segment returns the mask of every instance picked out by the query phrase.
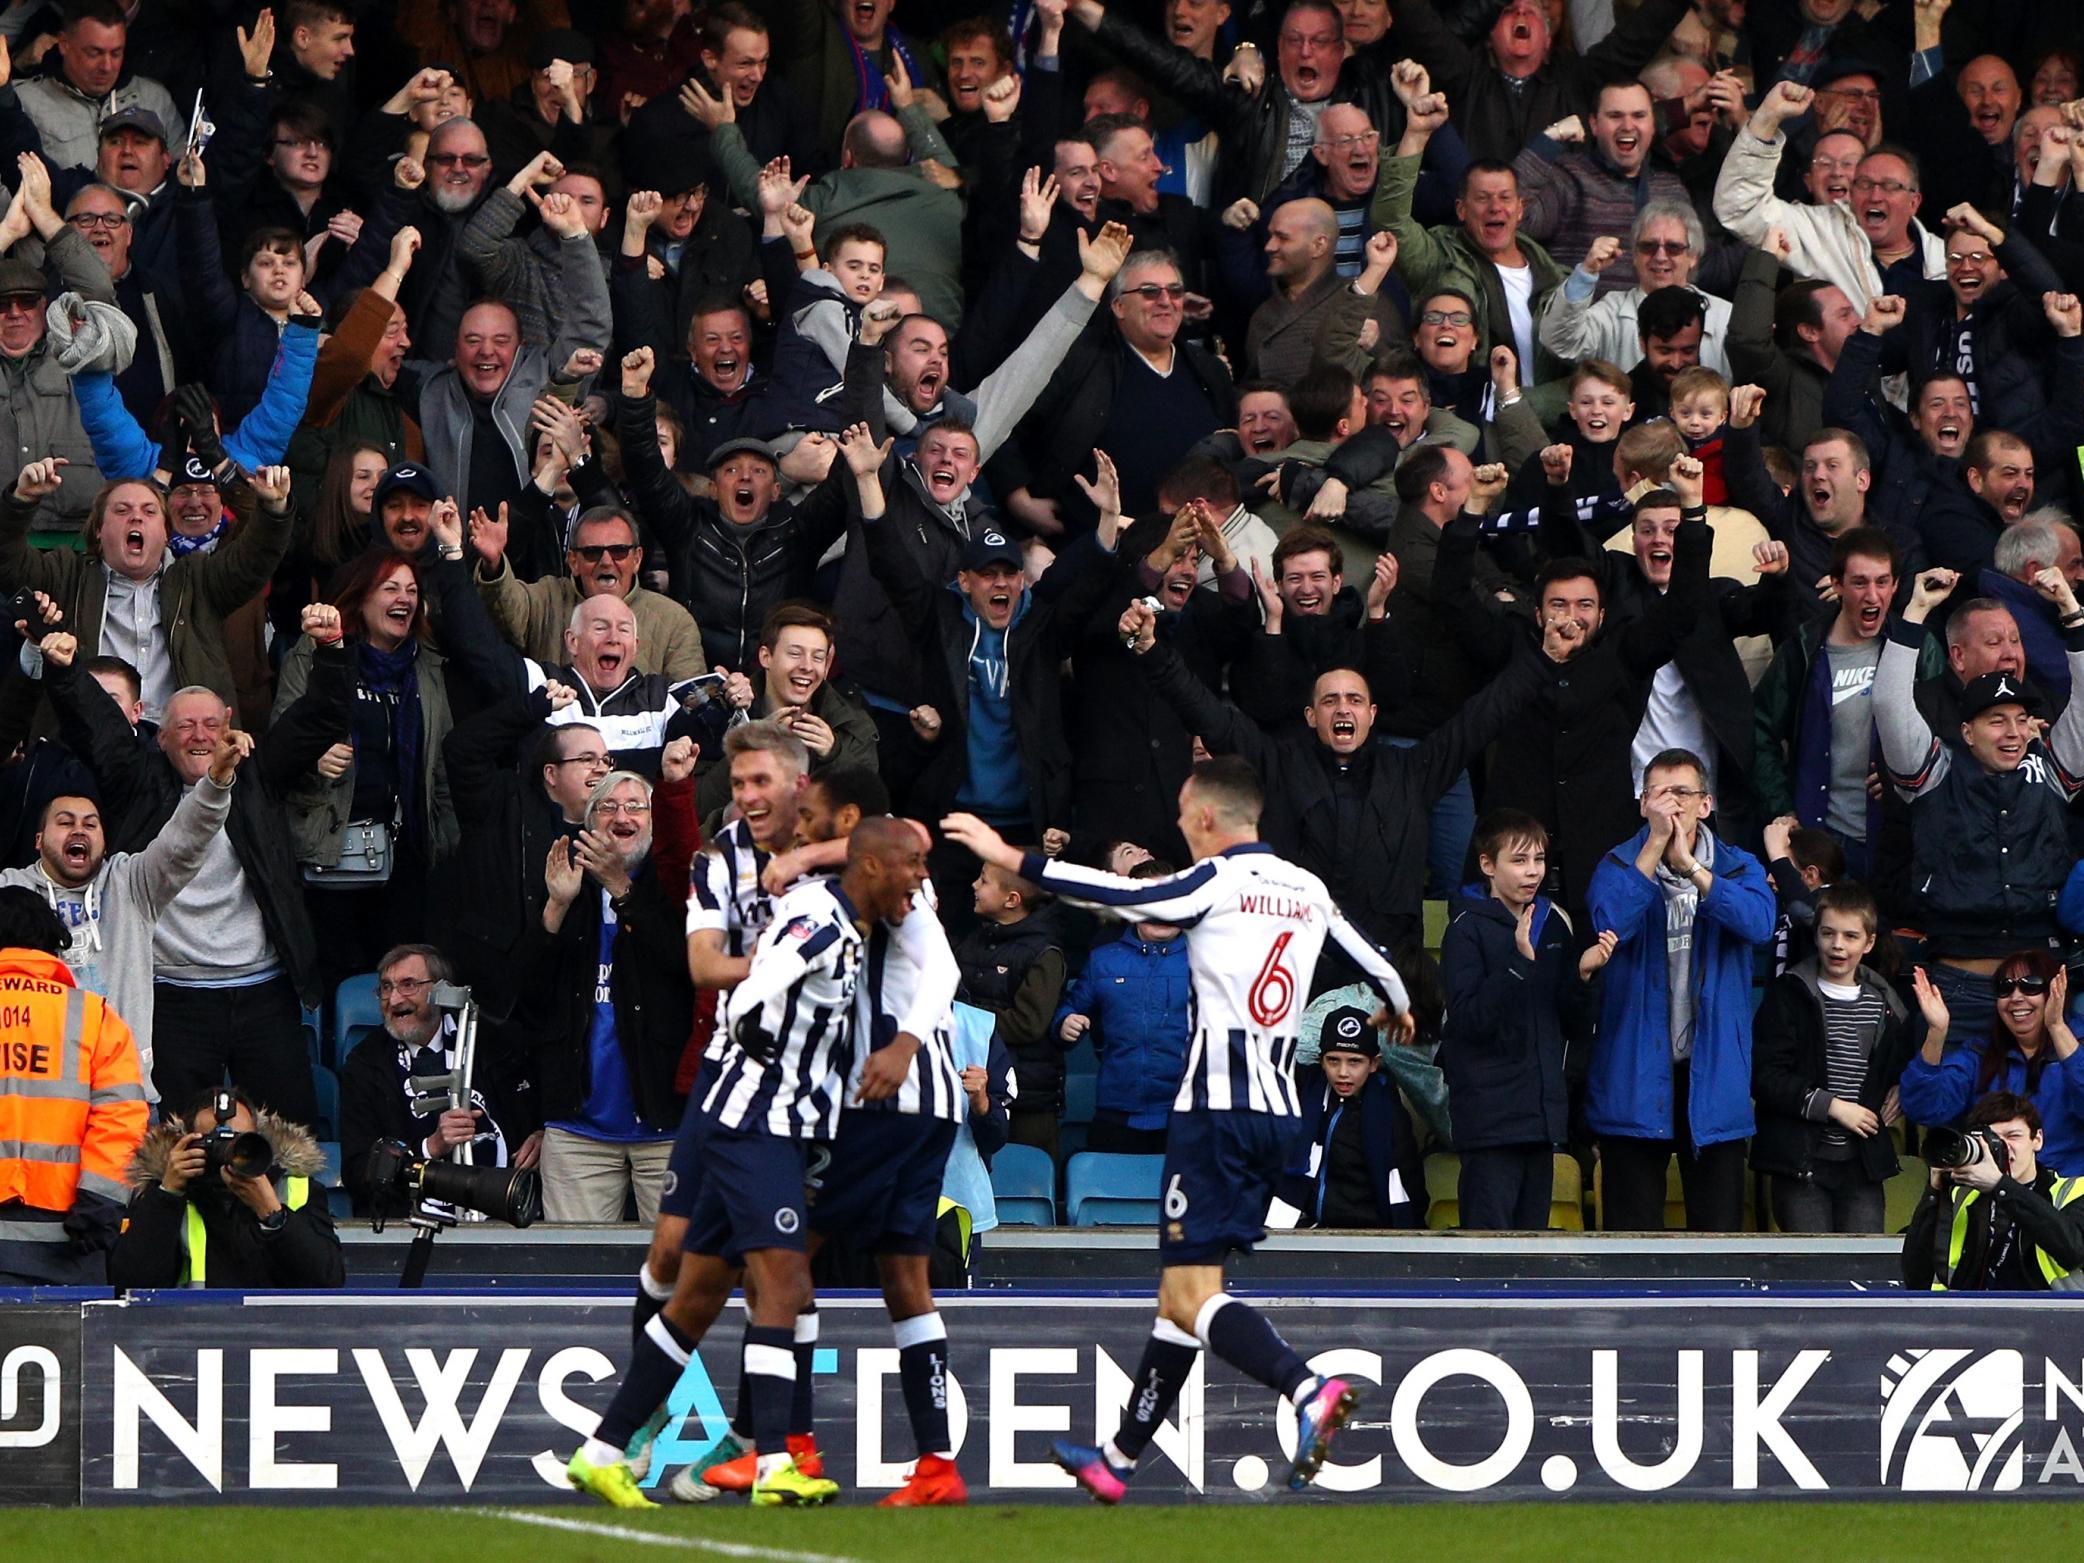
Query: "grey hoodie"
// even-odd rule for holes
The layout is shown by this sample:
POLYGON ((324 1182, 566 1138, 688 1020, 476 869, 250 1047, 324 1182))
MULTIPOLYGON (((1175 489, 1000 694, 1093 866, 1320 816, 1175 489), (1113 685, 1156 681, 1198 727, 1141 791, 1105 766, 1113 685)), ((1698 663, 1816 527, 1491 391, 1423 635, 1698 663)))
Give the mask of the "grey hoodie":
POLYGON ((91 881, 77 889, 61 886, 49 877, 40 862, 0 871, 0 886, 22 886, 41 893, 70 929, 73 943, 63 956, 82 989, 99 994, 129 1025, 137 1041, 147 1100, 159 1101, 152 1080, 154 928, 170 904, 197 874, 212 840, 220 833, 229 812, 230 792, 206 776, 185 794, 165 827, 143 851, 108 854, 91 881))

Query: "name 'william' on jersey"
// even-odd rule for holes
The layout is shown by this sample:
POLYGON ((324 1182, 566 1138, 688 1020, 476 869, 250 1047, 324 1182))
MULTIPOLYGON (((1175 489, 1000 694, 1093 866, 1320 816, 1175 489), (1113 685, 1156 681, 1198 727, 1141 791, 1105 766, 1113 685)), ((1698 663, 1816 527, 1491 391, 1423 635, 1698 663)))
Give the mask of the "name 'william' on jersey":
POLYGON ((1407 1007, 1405 988, 1391 964, 1339 911, 1321 879, 1257 842, 1232 847, 1166 879, 1132 880, 1030 855, 1020 873, 1067 899, 1123 918, 1172 924, 1187 930, 1196 1030, 1175 1109, 1250 1110, 1292 1117, 1300 1111, 1291 1070, 1315 967, 1326 937, 1332 937, 1370 979, 1393 1014, 1407 1007))
POLYGON ((728 994, 720 1032, 727 1040, 720 1076, 703 1102, 703 1110, 722 1127, 798 1139, 829 1139, 837 1130, 844 1086, 851 1069, 854 1012, 864 943, 853 906, 835 881, 813 880, 800 883, 775 902, 773 920, 754 946, 748 976, 728 994))

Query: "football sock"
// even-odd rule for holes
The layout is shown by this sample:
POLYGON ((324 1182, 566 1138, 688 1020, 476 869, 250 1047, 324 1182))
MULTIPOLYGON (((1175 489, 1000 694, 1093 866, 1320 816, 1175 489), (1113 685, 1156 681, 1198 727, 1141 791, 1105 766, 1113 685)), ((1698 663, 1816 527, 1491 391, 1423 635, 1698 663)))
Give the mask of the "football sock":
POLYGON ((1196 1319, 1195 1335, 1217 1356, 1300 1406, 1304 1389, 1314 1382, 1314 1375, 1301 1358, 1254 1308, 1221 1292, 1204 1304, 1196 1319))
POLYGON ((893 1337, 898 1348, 900 1383, 918 1456, 951 1456, 947 1392, 946 1327, 937 1311, 893 1322, 893 1337))
POLYGON ((1119 1431, 1107 1447, 1108 1460, 1122 1469, 1132 1469, 1173 1407, 1200 1354, 1201 1342, 1162 1317, 1155 1322, 1132 1382, 1132 1390, 1119 1431))
POLYGON ((681 1332, 663 1312, 654 1315, 643 1328, 630 1364, 607 1411, 588 1446, 590 1460, 597 1465, 620 1459, 630 1438, 668 1396, 694 1353, 695 1343, 681 1332), (606 1459, 595 1457, 593 1441, 610 1451, 606 1459))
POLYGON ((772 1455, 786 1456, 789 1417, 796 1367, 791 1327, 751 1325, 747 1328, 743 1353, 743 1374, 750 1387, 750 1401, 755 1449, 762 1458, 761 1475, 767 1474, 765 1457, 772 1455))
POLYGON ((819 1329, 819 1317, 814 1305, 801 1312, 795 1319, 792 1351, 795 1363, 795 1376, 791 1401, 788 1431, 791 1435, 808 1436, 814 1432, 814 1365, 819 1329))
POLYGON ((671 1283, 660 1283, 652 1276, 648 1262, 640 1268, 632 1315, 633 1348, 641 1342, 646 1325, 662 1308, 672 1295, 673 1287, 671 1283))

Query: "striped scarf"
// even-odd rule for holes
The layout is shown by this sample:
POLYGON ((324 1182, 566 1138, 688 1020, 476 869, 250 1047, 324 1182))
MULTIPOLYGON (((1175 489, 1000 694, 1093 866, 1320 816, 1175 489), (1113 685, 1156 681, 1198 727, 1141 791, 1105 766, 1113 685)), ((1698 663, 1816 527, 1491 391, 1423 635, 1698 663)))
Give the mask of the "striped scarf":
MULTIPOLYGON (((859 42, 842 25, 842 33, 852 52, 857 87, 856 114, 875 109, 889 111, 888 90, 883 73, 859 42)), ((931 75, 922 71, 906 39, 894 28, 887 28, 886 41, 892 54, 903 63, 915 89, 930 85, 931 75)))

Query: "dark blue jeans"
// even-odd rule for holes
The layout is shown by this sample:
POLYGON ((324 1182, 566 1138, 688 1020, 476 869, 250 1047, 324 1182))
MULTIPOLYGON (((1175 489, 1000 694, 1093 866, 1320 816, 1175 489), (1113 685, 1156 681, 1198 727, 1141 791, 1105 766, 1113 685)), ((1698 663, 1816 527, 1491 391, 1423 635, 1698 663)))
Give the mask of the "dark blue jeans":
POLYGON ((178 1113, 229 1076, 234 1086, 290 1122, 309 1127, 318 1114, 309 1057, 301 1031, 302 1013, 289 976, 279 975, 256 984, 232 988, 184 988, 160 982, 154 986, 153 1078, 168 1113, 178 1113))

